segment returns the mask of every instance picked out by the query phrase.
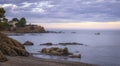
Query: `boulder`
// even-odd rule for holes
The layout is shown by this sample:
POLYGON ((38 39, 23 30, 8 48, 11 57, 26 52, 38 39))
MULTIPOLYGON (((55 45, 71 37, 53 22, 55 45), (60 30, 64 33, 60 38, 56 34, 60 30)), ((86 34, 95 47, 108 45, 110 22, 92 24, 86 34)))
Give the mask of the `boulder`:
POLYGON ((45 45, 49 46, 54 45, 52 43, 48 42, 49 43, 39 44, 41 45, 45 45))
POLYGON ((32 42, 28 41, 27 41, 22 45, 34 45, 32 42))
POLYGON ((71 54, 73 54, 69 52, 68 49, 69 48, 62 48, 64 49, 56 47, 51 47, 53 48, 43 48, 41 51, 42 53, 52 55, 60 55, 58 56, 62 55, 66 56, 71 54))
POLYGON ((19 42, 18 41, 8 37, 5 35, 1 33, 0 34, 0 38, 2 38, 0 41, 0 61, 3 62, 1 61, 5 61, 8 59, 4 56, 8 55, 6 56, 29 56, 29 54, 26 50, 24 46, 19 42))

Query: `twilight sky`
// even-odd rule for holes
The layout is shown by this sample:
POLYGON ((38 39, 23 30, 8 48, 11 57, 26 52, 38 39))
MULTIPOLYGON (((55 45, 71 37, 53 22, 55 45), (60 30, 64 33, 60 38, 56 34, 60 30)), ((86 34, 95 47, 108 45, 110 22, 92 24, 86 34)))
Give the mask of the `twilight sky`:
POLYGON ((87 29, 88 28, 109 29, 120 29, 119 24, 120 26, 120 0, 1 0, 0 2, 0 6, 5 8, 6 12, 6 17, 10 19, 15 17, 19 18, 24 17, 28 20, 26 21, 37 24, 39 23, 48 28, 56 28, 56 27, 61 28, 83 28, 87 29), (55 27, 53 27, 54 25, 55 27), (61 27, 62 26, 64 27, 61 27))

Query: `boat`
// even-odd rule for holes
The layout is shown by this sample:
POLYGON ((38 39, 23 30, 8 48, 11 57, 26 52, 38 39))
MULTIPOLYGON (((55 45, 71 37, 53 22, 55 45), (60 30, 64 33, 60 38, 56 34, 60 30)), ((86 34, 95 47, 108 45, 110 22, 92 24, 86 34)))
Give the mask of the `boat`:
POLYGON ((98 33, 95 33, 95 35, 100 35, 99 31, 98 33))

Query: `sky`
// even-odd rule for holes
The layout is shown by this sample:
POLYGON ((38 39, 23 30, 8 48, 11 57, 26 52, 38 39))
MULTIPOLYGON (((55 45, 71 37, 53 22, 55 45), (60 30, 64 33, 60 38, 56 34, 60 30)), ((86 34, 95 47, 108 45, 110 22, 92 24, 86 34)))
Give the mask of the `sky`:
POLYGON ((57 28, 61 29, 64 28, 69 29, 73 28, 78 29, 120 29, 120 0, 1 0, 0 3, 0 7, 4 7, 6 11, 6 12, 5 16, 10 19, 14 18, 15 17, 20 18, 25 17, 27 19, 28 23, 31 23, 45 26, 47 28, 57 28))

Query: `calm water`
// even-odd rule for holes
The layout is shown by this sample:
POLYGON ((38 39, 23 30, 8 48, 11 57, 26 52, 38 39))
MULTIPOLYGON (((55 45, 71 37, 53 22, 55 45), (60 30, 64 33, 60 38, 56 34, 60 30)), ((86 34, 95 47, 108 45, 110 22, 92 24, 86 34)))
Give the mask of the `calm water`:
POLYGON ((118 30, 103 30, 105 31, 101 30, 99 31, 93 30, 67 30, 62 32, 66 32, 64 33, 59 34, 51 33, 44 33, 46 34, 42 33, 43 34, 35 33, 30 34, 32 33, 25 34, 18 36, 9 36, 21 42, 22 43, 23 43, 28 40, 34 43, 34 46, 26 46, 26 49, 30 52, 34 53, 38 53, 42 48, 47 47, 54 47, 52 46, 40 46, 41 43, 44 43, 51 42, 56 44, 62 42, 76 42, 86 44, 82 46, 75 46, 77 45, 69 46, 56 46, 58 47, 65 48, 63 47, 68 47, 69 50, 75 54, 79 54, 79 52, 82 56, 82 58, 81 59, 77 58, 71 58, 55 56, 43 55, 44 54, 38 55, 34 55, 34 56, 42 58, 53 59, 66 60, 71 61, 82 62, 96 64, 102 66, 120 66, 120 31, 118 30), (95 35, 96 32, 100 32, 102 34, 98 35, 95 35), (72 32, 76 32, 77 33, 72 33, 72 32), (85 46, 86 45, 88 46, 85 46))

